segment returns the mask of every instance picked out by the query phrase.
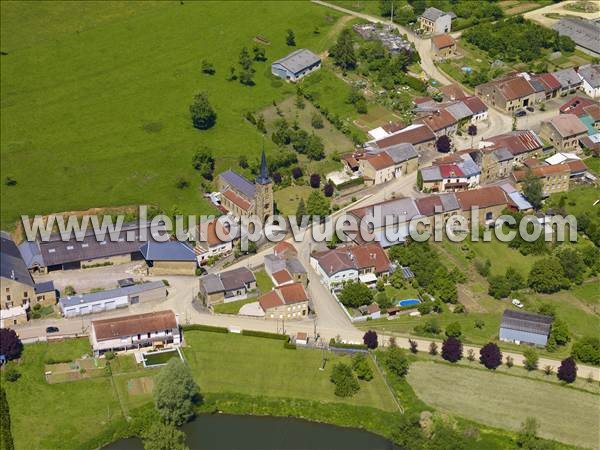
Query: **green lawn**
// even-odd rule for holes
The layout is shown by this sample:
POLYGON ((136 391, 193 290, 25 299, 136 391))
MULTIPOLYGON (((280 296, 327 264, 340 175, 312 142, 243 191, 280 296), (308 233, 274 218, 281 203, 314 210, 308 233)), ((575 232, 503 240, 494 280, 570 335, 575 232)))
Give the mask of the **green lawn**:
POLYGON ((256 297, 246 299, 232 302, 217 304, 213 306, 214 313, 227 314, 238 314, 241 307, 246 304, 255 302, 259 299, 256 297))
MULTIPOLYGON (((504 275, 507 268, 511 267, 515 269, 526 278, 529 273, 534 262, 543 257, 532 255, 522 255, 518 250, 510 248, 507 243, 496 240, 494 236, 490 242, 471 242, 467 239, 464 241, 474 252, 479 259, 484 260, 489 259, 491 262, 491 273, 494 275, 504 275)), ((453 245, 451 242, 449 245, 453 245)))
POLYGON ((409 382, 423 401, 442 410, 495 427, 517 431, 526 417, 535 417, 540 425, 539 434, 543 437, 594 449, 600 440, 598 424, 600 419, 599 396, 560 386, 491 372, 428 362, 418 362, 411 365, 408 377, 409 382))
POLYGON ((256 280, 258 289, 262 293, 266 293, 272 290, 273 286, 273 283, 269 275, 263 270, 262 270, 255 273, 256 280))
POLYGON ((386 286, 385 292, 390 300, 394 301, 399 300, 410 299, 414 299, 418 298, 418 294, 417 290, 411 287, 407 287, 398 289, 391 286, 386 286))
POLYGON ((600 284, 597 279, 594 281, 590 281, 578 286, 572 288, 572 294, 578 299, 591 304, 596 305, 600 304, 600 284))
POLYGON ((584 160, 585 163, 590 170, 596 174, 600 174, 600 157, 592 157, 584 160))
MULTIPOLYGON (((258 157, 264 139, 243 117, 246 112, 259 110, 294 93, 295 86, 272 78, 269 63, 293 50, 284 43, 287 28, 295 30, 297 45, 321 53, 336 37, 329 32, 342 14, 305 2, 167 2, 143 3, 3 2, 1 6, 2 51, 1 80, 1 178, 12 176, 18 185, 1 189, 1 227, 10 229, 21 214, 38 214, 101 207, 137 204, 156 204, 168 211, 178 208, 182 213, 205 213, 212 211, 197 187, 201 179, 191 166, 192 154, 202 145, 208 145, 215 153, 216 173, 237 164, 238 156, 258 157), (268 61, 256 64, 255 86, 249 87, 225 79, 229 66, 236 66, 241 47, 253 47, 257 34, 272 41, 266 48, 268 61), (218 114, 216 127, 208 131, 197 131, 191 125, 188 109, 194 95, 205 90, 218 114), (200 64, 204 58, 213 63, 217 72, 212 76, 201 75, 200 64), (180 190, 174 186, 179 177, 187 179, 191 186, 180 190), (321 33, 313 33, 316 25, 321 33)), ((333 100, 345 98, 338 85, 327 83, 325 97, 333 100)), ((268 155, 277 150, 268 138, 265 142, 268 155)))
POLYGON ((375 372, 375 378, 369 382, 360 381, 361 390, 353 397, 349 398, 336 397, 333 392, 333 386, 329 379, 330 373, 334 364, 341 360, 349 363, 350 357, 327 354, 328 360, 325 371, 320 371, 321 361, 321 352, 313 350, 292 350, 284 349, 281 341, 237 335, 200 332, 195 331, 186 333, 187 346, 184 350, 184 354, 203 391, 221 393, 238 393, 258 396, 296 398, 326 402, 341 402, 353 405, 369 406, 388 411, 394 410, 394 403, 381 377, 375 372))
POLYGON ((286 215, 295 215, 300 199, 303 199, 306 204, 308 198, 313 189, 311 187, 304 185, 300 185, 296 186, 291 186, 281 189, 276 190, 274 193, 274 200, 280 213, 286 215))

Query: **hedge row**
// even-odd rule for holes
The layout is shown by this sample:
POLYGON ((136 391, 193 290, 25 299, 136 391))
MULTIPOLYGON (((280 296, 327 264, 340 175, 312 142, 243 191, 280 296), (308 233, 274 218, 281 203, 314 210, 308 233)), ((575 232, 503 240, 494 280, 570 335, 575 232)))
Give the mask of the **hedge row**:
POLYGON ((337 348, 356 349, 360 349, 367 350, 367 346, 363 344, 349 344, 336 342, 334 338, 332 338, 329 343, 330 347, 337 348))
POLYGON ((352 179, 335 186, 339 190, 341 190, 346 189, 354 186, 364 184, 364 179, 361 177, 353 179, 352 179))
POLYGON ((51 365, 54 364, 62 364, 69 363, 73 362, 73 359, 67 358, 59 359, 49 358, 45 360, 45 364, 51 365))
POLYGON ((228 328, 222 327, 213 326, 198 324, 193 324, 191 325, 186 325, 182 326, 182 330, 185 331, 201 331, 221 333, 229 333, 229 332, 228 328))
POLYGON ((11 432, 11 423, 10 419, 9 406, 6 398, 6 394, 4 388, 0 386, 0 449, 7 450, 14 450, 14 445, 13 440, 11 432))
POLYGON ((247 336, 267 338, 281 340, 288 340, 288 336, 283 334, 274 333, 258 331, 248 330, 242 330, 241 334, 247 336))

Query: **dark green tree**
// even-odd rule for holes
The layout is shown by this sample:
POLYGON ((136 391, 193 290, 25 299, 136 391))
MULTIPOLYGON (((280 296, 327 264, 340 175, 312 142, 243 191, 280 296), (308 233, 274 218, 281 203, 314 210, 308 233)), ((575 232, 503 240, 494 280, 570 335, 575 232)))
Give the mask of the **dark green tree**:
POLYGON ((289 29, 288 29, 286 33, 286 44, 289 46, 296 46, 295 34, 293 30, 289 29))
POLYGON ((171 424, 165 423, 161 421, 156 421, 146 429, 143 431, 142 436, 145 450, 188 450, 189 448, 185 442, 185 433, 179 430, 171 424))
POLYGON ((211 149, 203 145, 194 155, 192 160, 192 164, 195 169, 200 172, 203 177, 208 180, 212 180, 213 176, 215 161, 211 149))
POLYGON ((364 284, 358 281, 347 281, 339 295, 340 302, 346 306, 357 308, 363 305, 369 305, 373 300, 373 292, 364 284))
POLYGON ((539 260, 534 263, 528 277, 528 284, 534 291, 544 293, 553 293, 569 286, 569 280, 565 277, 563 268, 560 262, 557 258, 552 257, 539 260))
POLYGON ((330 53, 336 64, 344 70, 351 70, 355 68, 357 63, 357 58, 354 49, 352 33, 350 29, 345 28, 340 34, 335 45, 330 49, 330 53))
POLYGON ((334 365, 330 379, 335 386, 334 392, 336 396, 343 397, 350 397, 359 391, 360 387, 358 382, 354 375, 350 366, 340 362, 334 365))
POLYGON ((537 177, 533 174, 531 170, 528 170, 525 178, 523 184, 523 193, 528 200, 534 207, 537 210, 541 206, 543 198, 543 188, 542 181, 537 177))
POLYGON ((194 404, 198 402, 200 398, 198 387, 193 378, 191 372, 185 363, 180 358, 172 358, 161 370, 155 379, 154 396, 156 409, 165 422, 178 426, 191 419, 194 415, 194 404))
POLYGON ((404 351, 398 347, 389 347, 384 354, 384 359, 385 365, 390 372, 399 377, 404 377, 408 373, 409 365, 409 361, 404 351))
POLYGON ((296 222, 299 227, 301 225, 302 219, 307 213, 305 205, 304 200, 305 199, 301 198, 296 210, 296 222))
POLYGON ((217 118, 217 114, 209 102, 207 93, 200 93, 195 96, 193 104, 189 108, 193 125, 196 128, 203 130, 208 129, 214 126, 217 118))
POLYGON ((373 378, 373 372, 369 363, 367 356, 363 354, 356 354, 352 359, 352 368, 358 378, 362 380, 369 381, 373 378))
POLYGON ((330 209, 330 202, 321 192, 317 190, 313 190, 309 196, 307 202, 306 206, 307 214, 314 216, 319 216, 322 218, 326 217, 329 213, 330 209))

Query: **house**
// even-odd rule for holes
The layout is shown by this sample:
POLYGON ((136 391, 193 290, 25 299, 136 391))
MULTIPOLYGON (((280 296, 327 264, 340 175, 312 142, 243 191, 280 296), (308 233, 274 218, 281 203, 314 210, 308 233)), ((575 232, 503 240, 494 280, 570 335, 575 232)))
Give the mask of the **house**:
POLYGON ((368 150, 359 160, 359 170, 367 184, 380 184, 413 172, 417 169, 419 154, 413 145, 409 143, 403 143, 390 146, 381 151, 377 150, 368 150))
POLYGON ((377 319, 381 317, 381 311, 379 305, 375 302, 367 306, 367 315, 372 319, 377 319))
POLYGON ((473 124, 486 120, 488 116, 488 108, 479 97, 475 96, 469 96, 465 97, 461 100, 471 112, 470 122, 473 124))
POLYGON ((167 296, 167 289, 162 281, 154 281, 122 287, 84 294, 78 294, 70 296, 61 297, 59 300, 59 306, 61 314, 65 317, 72 317, 113 310, 121 308, 125 308, 131 305, 157 300, 165 300, 167 296))
MULTIPOLYGON (((416 199, 415 202, 417 209, 422 216, 430 218, 431 220, 429 225, 424 227, 431 229, 437 219, 439 224, 444 226, 450 217, 461 214, 460 207, 455 195, 452 193, 443 193, 441 194, 431 195, 416 199)), ((402 272, 405 279, 409 279, 414 277, 414 275, 410 269, 406 267, 401 267, 402 272)))
POLYGON ((301 283, 306 287, 308 284, 308 277, 307 272, 300 260, 295 256, 295 247, 288 243, 282 241, 280 244, 288 244, 282 247, 275 246, 274 250, 274 254, 266 255, 264 259, 265 272, 273 279, 276 285, 283 284, 288 275, 291 279, 291 282, 297 282, 301 283), (287 245, 293 248, 294 252, 288 251, 282 253, 282 248, 288 248, 287 245), (275 279, 281 280, 276 282, 275 279), (283 271, 286 275, 282 274, 283 271))
POLYGON ((570 179, 580 179, 586 176, 588 168, 584 161, 580 160, 576 160, 572 161, 569 161, 565 163, 570 169, 570 179))
MULTIPOLYGON (((417 120, 416 123, 423 123, 435 134, 436 138, 445 135, 453 136, 457 129, 458 121, 446 108, 442 108, 417 120)), ((470 109, 466 111, 470 113, 470 109)))
POLYGON ((248 293, 256 288, 256 280, 254 274, 248 269, 243 267, 228 271, 224 271, 216 274, 211 273, 200 277, 199 282, 200 287, 198 296, 204 305, 209 306, 216 304, 225 303, 244 299, 248 297, 248 293))
POLYGON ((281 241, 274 246, 273 250, 273 254, 281 258, 295 258, 298 254, 297 250, 294 245, 290 243, 285 241, 281 241))
POLYGON ((425 9, 422 15, 418 17, 418 28, 425 34, 430 34, 449 33, 451 29, 452 16, 449 14, 434 7, 430 7, 425 9))
POLYGON ((25 241, 19 245, 19 250, 30 271, 44 273, 56 270, 78 269, 103 265, 123 264, 143 259, 139 249, 143 242, 141 237, 145 236, 144 241, 151 238, 149 224, 141 224, 137 222, 122 224, 118 235, 113 238, 107 234, 104 239, 97 239, 92 228, 88 229, 83 236, 70 236, 64 241, 59 233, 52 233, 48 240, 25 241))
POLYGON ((452 84, 439 87, 442 94, 444 101, 453 101, 460 100, 467 96, 462 89, 456 82, 452 84))
POLYGON ((196 244, 194 249, 200 264, 204 264, 210 259, 225 256, 231 253, 237 240, 239 240, 240 234, 240 226, 234 222, 234 216, 226 215, 200 224, 197 228, 197 235, 195 240, 196 244))
POLYGON ((150 275, 194 275, 197 267, 197 256, 193 249, 186 242, 173 240, 163 242, 148 241, 139 249, 146 262, 147 266, 147 273, 150 275))
POLYGON ((580 66, 577 72, 582 81, 581 87, 588 96, 592 98, 596 98, 600 97, 600 64, 587 64, 589 65, 580 66))
POLYGON ((287 269, 282 269, 271 273, 271 279, 275 287, 279 287, 288 284, 295 283, 291 275, 287 269))
POLYGON ((536 95, 536 90, 525 77, 518 75, 511 75, 476 86, 476 95, 486 100, 493 105, 508 112, 513 112, 518 109, 526 107, 539 101, 539 96, 536 95))
POLYGON ((525 343, 543 347, 546 345, 553 321, 553 317, 512 310, 505 310, 503 316, 499 332, 499 339, 502 341, 513 342, 518 344, 525 343))
POLYGON ((559 109, 560 114, 572 114, 578 117, 581 117, 587 115, 585 108, 596 105, 596 102, 585 97, 579 96, 574 96, 569 100, 562 105, 559 109))
POLYGON ((390 122, 376 128, 369 130, 368 134, 372 139, 377 140, 382 139, 388 137, 397 132, 405 128, 407 126, 401 122, 394 122, 390 121, 390 122))
POLYGON ((558 80, 561 86, 560 91, 560 95, 573 94, 582 84, 582 80, 577 73, 573 68, 567 68, 552 73, 553 77, 558 80))
POLYGON ((447 34, 441 34, 431 37, 431 47, 434 55, 441 59, 448 58, 456 55, 457 51, 457 45, 455 39, 451 35, 447 34))
POLYGON ((16 244, 7 233, 0 232, 0 310, 4 310, 3 315, 8 322, 19 323, 27 319, 26 311, 37 304, 44 306, 52 306, 56 304, 56 292, 52 281, 36 283, 28 269, 16 244), (24 317, 21 310, 25 311, 24 317))
POLYGON ((561 114, 558 116, 554 117, 547 121, 542 122, 540 130, 540 136, 548 141, 559 151, 578 151, 579 147, 579 139, 588 134, 588 128, 578 117, 573 114, 561 114))
POLYGON ((600 56, 600 41, 598 37, 600 34, 600 24, 596 21, 575 17, 572 17, 563 17, 553 25, 553 29, 557 31, 562 36, 569 36, 576 44, 576 45, 599 56, 600 56))
POLYGON ((545 165, 532 168, 527 171, 525 170, 515 170, 512 175, 513 179, 520 191, 523 191, 524 182, 526 179, 529 173, 542 181, 542 191, 544 198, 554 193, 561 192, 565 192, 569 190, 569 184, 571 172, 570 168, 568 164, 558 164, 556 165, 545 165))
POLYGON ((439 192, 465 190, 479 186, 480 169, 468 153, 462 155, 458 158, 460 161, 456 163, 438 164, 435 163, 431 166, 420 169, 423 190, 431 192, 439 192))
POLYGON ((358 246, 346 246, 326 251, 313 253, 310 259, 311 265, 320 276, 325 286, 332 290, 340 288, 343 282, 350 280, 354 281, 359 280, 364 283, 374 283, 380 275, 389 273, 391 268, 391 264, 381 245, 375 241, 358 246))
POLYGON ((265 152, 263 150, 261 158, 260 173, 253 183, 230 169, 220 174, 217 182, 221 200, 221 207, 225 208, 229 213, 238 218, 249 218, 253 216, 257 217, 264 222, 268 217, 272 216, 274 211, 273 198, 273 185, 271 180, 268 175, 268 171, 265 152))
POLYGON ((382 150, 388 147, 404 143, 412 144, 418 152, 423 152, 429 150, 434 150, 436 137, 429 127, 422 123, 415 123, 382 139, 367 142, 365 145, 367 149, 378 150, 382 150))
POLYGON ((271 71, 273 75, 290 81, 295 82, 315 71, 321 67, 321 59, 309 50, 305 49, 299 49, 282 58, 273 62, 271 66, 271 71))
POLYGON ((28 320, 27 310, 22 306, 16 306, 6 309, 0 309, 0 328, 10 328, 11 326, 23 324, 27 322, 28 320))
POLYGON ((592 151, 596 156, 600 155, 600 133, 599 133, 581 138, 579 142, 582 149, 588 149, 592 151))
POLYGON ((588 127, 588 134, 592 135, 597 134, 600 130, 600 104, 593 104, 595 105, 590 105, 583 108, 584 114, 581 119, 588 127))
POLYGON ((95 356, 99 356, 108 351, 122 351, 132 349, 138 349, 160 345, 164 346, 170 344, 177 346, 183 341, 176 314, 172 311, 167 310, 134 315, 122 316, 106 319, 91 321, 90 332, 90 340, 95 356))
POLYGON ((548 73, 542 73, 531 77, 531 80, 534 84, 535 82, 540 83, 543 89, 545 96, 544 100, 549 100, 556 97, 559 93, 561 88, 561 84, 552 74, 548 73))
POLYGON ((459 205, 463 216, 469 221, 471 220, 471 214, 476 212, 478 220, 481 225, 489 225, 499 217, 507 206, 513 204, 507 193, 498 186, 487 186, 477 189, 459 192, 454 194, 459 205))
POLYGON ((260 297, 259 304, 264 313, 265 319, 292 320, 299 320, 307 317, 309 309, 309 299, 304 286, 300 283, 293 283, 284 285, 274 289, 260 297))

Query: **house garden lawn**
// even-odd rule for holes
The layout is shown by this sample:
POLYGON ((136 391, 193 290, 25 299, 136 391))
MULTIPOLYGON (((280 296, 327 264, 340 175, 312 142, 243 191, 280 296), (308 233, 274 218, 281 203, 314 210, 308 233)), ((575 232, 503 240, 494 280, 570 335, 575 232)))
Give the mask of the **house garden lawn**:
POLYGON ((273 282, 267 273, 263 270, 262 270, 255 273, 255 276, 258 288, 261 293, 266 293, 272 290, 273 286, 273 282))
POLYGON ((274 200, 278 210, 284 215, 295 215, 300 199, 303 199, 306 204, 308 198, 313 189, 306 185, 294 185, 283 188, 274 191, 274 200))
MULTIPOLYGON (((258 159, 262 146, 263 136, 242 117, 248 111, 257 111, 296 92, 294 86, 270 75, 270 62, 294 50, 284 43, 287 28, 295 30, 297 45, 320 53, 331 45, 336 36, 328 33, 342 14, 305 2, 230 2, 217 4, 203 2, 107 3, 94 7, 84 2, 47 4, 27 2, 1 4, 2 46, 1 87, 1 178, 12 177, 18 184, 1 189, 1 227, 11 230, 20 214, 37 214, 111 206, 154 204, 169 212, 177 209, 182 213, 211 213, 212 209, 197 188, 201 178, 191 165, 192 154, 202 145, 212 147, 216 161, 215 175, 236 164, 240 155, 258 159), (236 66, 241 48, 254 46, 257 34, 272 41, 266 48, 267 62, 255 62, 255 86, 249 87, 225 79, 230 66, 236 66), (207 132, 192 128, 188 110, 194 95, 205 90, 218 115, 216 125, 207 132), (202 74, 200 68, 203 58, 214 64, 217 73, 212 76, 202 74), (181 176, 191 184, 187 189, 177 189, 174 185, 181 176), (316 25, 321 33, 313 33, 316 25)), ((323 92, 323 103, 343 104, 345 94, 338 83, 329 82, 313 89, 323 92)), ((270 140, 265 140, 267 154, 274 154, 276 147, 270 140)))
POLYGON ((517 431, 526 417, 535 417, 540 425, 539 434, 543 437, 591 448, 597 445, 599 437, 597 424, 599 419, 598 395, 531 380, 485 371, 428 362, 418 362, 411 365, 407 379, 421 400, 439 409, 495 427, 517 431), (452 389, 447 388, 451 381, 452 389))
POLYGON ((600 174, 600 157, 590 157, 592 158, 587 158, 583 161, 591 171, 598 175, 600 174))
POLYGON ((395 404, 380 375, 374 370, 374 378, 369 382, 360 381, 360 390, 355 396, 348 398, 341 398, 334 395, 333 385, 329 379, 333 365, 340 361, 349 363, 351 358, 328 353, 325 371, 320 371, 322 356, 320 351, 310 350, 291 350, 283 348, 282 341, 278 340, 237 335, 194 331, 186 333, 187 346, 184 350, 184 354, 203 392, 216 393, 236 393, 255 396, 293 398, 326 402, 346 403, 350 405, 374 407, 386 411, 394 411, 395 404))
POLYGON ((245 299, 232 302, 217 304, 213 306, 213 312, 221 314, 238 314, 241 307, 247 304, 252 303, 257 301, 258 299, 256 296, 251 298, 245 299))
POLYGON ((408 287, 399 288, 395 288, 392 286, 385 286, 385 292, 388 298, 393 302, 398 300, 413 299, 418 299, 418 293, 416 289, 409 285, 408 287))

